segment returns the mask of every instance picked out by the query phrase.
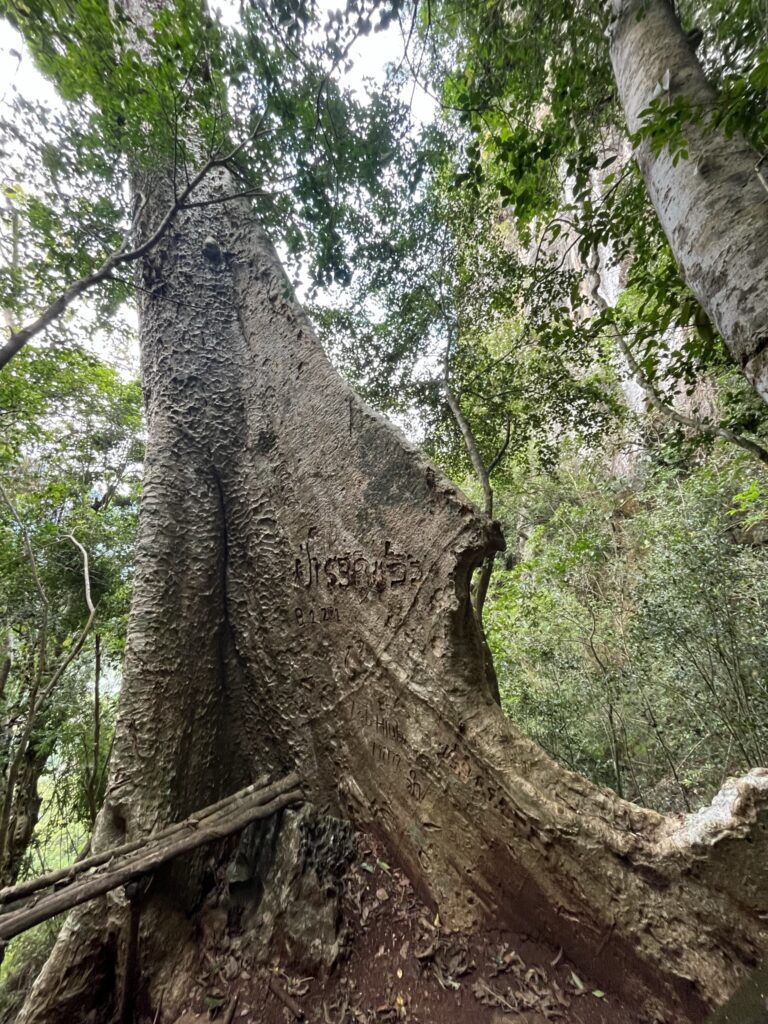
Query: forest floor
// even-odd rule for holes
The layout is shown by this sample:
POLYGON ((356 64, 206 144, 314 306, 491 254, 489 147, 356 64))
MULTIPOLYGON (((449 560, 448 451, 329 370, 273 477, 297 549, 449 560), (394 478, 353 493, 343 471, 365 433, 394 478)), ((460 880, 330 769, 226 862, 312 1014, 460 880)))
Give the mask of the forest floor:
POLYGON ((518 932, 495 930, 470 934, 448 930, 417 897, 405 876, 387 863, 386 854, 371 836, 360 836, 358 857, 345 879, 344 914, 348 930, 344 952, 329 978, 302 977, 280 963, 243 970, 238 940, 228 941, 202 964, 197 987, 190 992, 190 1008, 175 1024, 198 1024, 214 1019, 226 1024, 287 1024, 296 1020, 314 1024, 384 1024, 401 1021, 410 1024, 633 1024, 649 1019, 623 1003, 616 993, 600 988, 573 967, 560 950, 518 932))

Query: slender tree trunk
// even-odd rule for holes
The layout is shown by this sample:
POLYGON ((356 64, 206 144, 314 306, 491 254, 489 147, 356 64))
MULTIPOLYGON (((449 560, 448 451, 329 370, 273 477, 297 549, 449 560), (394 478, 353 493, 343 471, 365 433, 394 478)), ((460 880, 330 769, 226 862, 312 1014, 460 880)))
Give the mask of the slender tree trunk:
POLYGON ((643 113, 656 96, 689 99, 693 111, 701 115, 701 121, 682 125, 689 157, 675 161, 667 147, 655 154, 647 140, 638 146, 635 154, 652 201, 684 278, 723 337, 733 357, 764 400, 768 400, 768 189, 758 172, 759 154, 739 135, 728 136, 710 125, 718 97, 706 78, 668 0, 612 0, 616 18, 611 30, 611 57, 618 89, 630 133, 636 132, 643 124, 643 113))
POLYGON ((20 761, 15 784, 13 788, 8 818, 7 830, 3 838, 2 849, 2 862, 0 862, 0 886, 12 885, 16 882, 36 826, 42 801, 38 791, 38 783, 47 761, 47 756, 41 756, 35 742, 30 740, 20 761))
MULTIPOLYGON (((508 722, 496 704, 468 588, 472 570, 502 544, 496 528, 389 423, 364 405, 333 370, 248 203, 237 199, 187 210, 144 263, 139 320, 148 429, 144 493, 122 699, 106 802, 97 822, 94 850, 125 842, 178 819, 269 772, 299 771, 318 807, 375 830, 446 923, 466 927, 500 919, 553 939, 592 976, 618 978, 639 1005, 694 1022, 735 987, 739 975, 768 951, 765 926, 768 771, 728 783, 710 810, 685 819, 670 819, 635 806, 559 767, 508 722)), ((91 1006, 108 1006, 121 972, 116 952, 128 933, 126 909, 115 899, 73 911, 19 1018, 19 1024, 81 1020, 91 1006)), ((206 862, 198 855, 155 877, 142 910, 141 960, 155 999, 164 979, 163 1018, 170 1021, 196 943, 183 916, 202 899, 206 862)), ((171 198, 159 174, 142 185, 147 227, 171 198)), ((200 199, 224 199, 233 189, 226 171, 216 171, 201 187, 200 199)))

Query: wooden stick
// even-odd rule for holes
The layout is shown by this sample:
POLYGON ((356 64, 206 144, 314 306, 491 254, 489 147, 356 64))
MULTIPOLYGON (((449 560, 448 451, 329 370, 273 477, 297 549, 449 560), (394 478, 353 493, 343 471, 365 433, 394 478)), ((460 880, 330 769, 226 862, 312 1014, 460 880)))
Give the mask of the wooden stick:
POLYGON ((222 1021, 222 1024, 233 1024, 235 1013, 236 1012, 239 1000, 239 994, 235 993, 222 1021))
POLYGON ((0 904, 15 902, 33 893, 61 882, 67 884, 86 871, 141 849, 149 842, 166 840, 238 802, 246 800, 251 796, 259 796, 258 802, 265 803, 284 792, 299 785, 299 777, 293 773, 267 787, 266 779, 262 778, 245 788, 197 812, 184 821, 172 824, 160 832, 139 838, 128 843, 99 852, 65 867, 0 891, 0 904))
POLYGON ((125 887, 130 906, 130 910, 122 988, 120 995, 120 1005, 119 1020, 120 1024, 134 1024, 135 1016, 135 1002, 138 976, 139 960, 140 928, 141 905, 140 900, 140 883, 134 882, 125 887), (128 890, 134 887, 135 891, 129 894, 128 890))
POLYGON ((147 840, 141 850, 126 856, 122 863, 110 866, 104 870, 73 882, 64 888, 36 900, 16 911, 7 913, 0 918, 0 940, 5 941, 54 916, 95 898, 136 878, 154 871, 164 863, 198 847, 238 832, 253 821, 269 817, 288 806, 302 801, 303 797, 299 789, 283 793, 267 803, 256 803, 257 794, 234 814, 229 807, 204 823, 192 818, 189 829, 178 836, 162 842, 147 840))
POLYGON ((269 984, 269 988, 273 993, 289 1010, 297 1020, 301 1021, 305 1019, 305 1014, 303 1009, 289 993, 284 990, 277 980, 274 975, 270 975, 269 984))

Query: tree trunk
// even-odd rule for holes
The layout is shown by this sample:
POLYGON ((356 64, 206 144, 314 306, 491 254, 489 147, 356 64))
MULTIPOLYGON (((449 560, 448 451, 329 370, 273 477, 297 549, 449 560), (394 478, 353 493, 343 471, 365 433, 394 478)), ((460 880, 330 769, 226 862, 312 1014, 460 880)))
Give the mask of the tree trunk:
POLYGON ((28 744, 20 762, 19 770, 12 793, 7 829, 0 843, 0 885, 5 886, 13 885, 17 879, 38 821, 41 802, 41 798, 38 792, 38 782, 48 759, 47 754, 42 757, 35 742, 31 740, 28 744))
POLYGON ((730 352, 761 397, 768 402, 768 301, 765 294, 768 277, 768 190, 758 174, 759 154, 739 135, 728 136, 710 124, 718 101, 668 0, 612 0, 616 19, 611 28, 611 59, 630 134, 643 126, 643 113, 657 95, 689 100, 693 111, 701 114, 701 121, 682 125, 689 157, 675 161, 667 146, 657 154, 646 139, 637 147, 635 155, 663 229, 685 280, 723 337, 730 352))
MULTIPOLYGON (((298 770, 317 806, 373 830, 385 840, 418 889, 451 926, 472 926, 501 919, 552 939, 594 977, 618 978, 638 1005, 693 1021, 733 989, 739 976, 765 953, 767 771, 727 785, 710 809, 688 819, 670 819, 635 806, 557 766, 509 723, 493 700, 483 649, 469 597, 470 574, 501 542, 495 527, 388 422, 365 406, 333 370, 252 211, 243 199, 189 209, 145 262, 139 321, 148 429, 145 483, 121 708, 106 802, 97 824, 94 849, 119 844, 179 818, 268 772, 298 770)), ((113 900, 73 912, 18 1021, 81 1021, 121 974, 114 955, 126 927, 126 910, 113 900)), ((155 878, 142 913, 145 973, 184 981, 184 916, 201 901, 206 863, 198 856, 155 878)), ((223 170, 202 185, 199 199, 223 198, 232 188, 223 170)), ((147 229, 170 200, 156 181, 144 214, 147 229)), ((172 999, 165 993, 162 1019, 172 1021, 172 999)))

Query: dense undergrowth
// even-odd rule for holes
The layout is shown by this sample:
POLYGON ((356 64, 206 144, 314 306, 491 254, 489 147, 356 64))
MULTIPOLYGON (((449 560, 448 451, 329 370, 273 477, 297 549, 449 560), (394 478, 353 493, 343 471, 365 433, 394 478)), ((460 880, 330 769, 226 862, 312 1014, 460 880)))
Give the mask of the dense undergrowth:
POLYGON ((697 464, 662 465, 647 457, 637 461, 631 476, 611 469, 604 457, 574 455, 551 473, 518 470, 512 485, 499 494, 499 513, 507 526, 509 550, 497 566, 486 611, 486 623, 507 714, 561 763, 641 804, 667 811, 694 810, 710 800, 726 777, 765 763, 768 743, 768 636, 764 627, 768 610, 768 526, 760 506, 761 472, 746 459, 721 448, 697 464))

